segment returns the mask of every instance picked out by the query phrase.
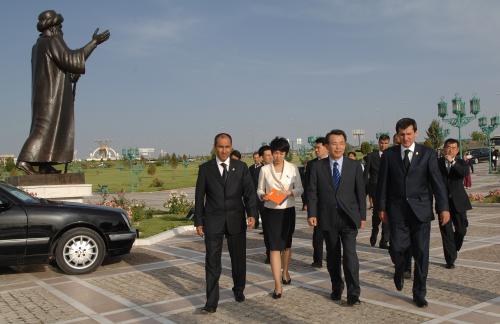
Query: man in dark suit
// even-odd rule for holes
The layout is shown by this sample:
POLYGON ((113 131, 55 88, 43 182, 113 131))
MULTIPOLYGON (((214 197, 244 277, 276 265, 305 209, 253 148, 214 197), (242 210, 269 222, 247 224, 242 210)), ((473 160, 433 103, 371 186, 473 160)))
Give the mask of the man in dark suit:
POLYGON ((464 178, 468 171, 468 166, 462 159, 458 159, 457 155, 459 151, 459 144, 457 140, 450 138, 445 141, 444 146, 444 156, 438 160, 439 167, 448 191, 448 201, 450 209, 451 221, 444 225, 440 226, 440 230, 442 238, 443 247, 446 264, 446 268, 451 269, 455 267, 454 263, 457 257, 457 253, 461 248, 467 229, 468 224, 466 211, 472 209, 470 202, 464 187, 464 178))
MULTIPOLYGON (((254 181, 255 189, 258 185, 258 180, 260 175, 261 167, 265 165, 273 162, 273 159, 271 147, 268 145, 264 145, 259 148, 258 153, 260 157, 261 166, 254 171, 256 171, 252 177, 254 181)), ((266 255, 265 264, 270 264, 270 251, 269 246, 268 239, 266 235, 267 231, 264 231, 264 223, 262 223, 262 227, 263 231, 259 233, 264 235, 264 241, 266 249, 266 255)), ((262 216, 264 212, 264 202, 257 198, 257 205, 258 213, 262 216)))
MULTIPOLYGON (((328 143, 325 137, 319 137, 315 139, 314 151, 315 149, 316 158, 312 160, 308 161, 305 171, 304 182, 304 206, 307 211, 307 190, 309 182, 310 170, 313 164, 319 161, 328 157, 328 143)), ((320 227, 316 226, 313 229, 312 246, 313 244, 313 263, 310 265, 317 268, 322 268, 323 252, 323 232, 320 227)), ((340 253, 340 244, 337 249, 340 253)), ((340 261, 339 266, 338 272, 340 273, 340 261)))
POLYGON ((247 165, 240 161, 230 159, 230 154, 232 150, 232 140, 230 134, 222 133, 217 135, 214 140, 214 147, 216 154, 216 158, 200 165, 196 186, 195 197, 195 223, 197 234, 205 238, 206 256, 205 262, 207 302, 202 311, 209 313, 215 312, 218 304, 219 296, 219 280, 222 268, 221 259, 223 240, 224 235, 226 236, 228 248, 231 259, 232 275, 234 284, 233 293, 237 302, 243 302, 245 298, 243 291, 245 287, 246 275, 246 232, 247 224, 250 229, 254 226, 256 211, 256 193, 247 165), (245 212, 247 216, 245 220, 245 212))
POLYGON ((446 224, 450 218, 446 188, 439 170, 435 151, 422 145, 415 143, 417 127, 416 121, 408 117, 397 121, 396 128, 401 144, 387 149, 382 156, 377 186, 377 198, 375 202, 382 222, 389 222, 391 240, 390 249, 390 254, 395 266, 394 282, 397 289, 402 290, 404 282, 404 272, 406 264, 406 252, 410 247, 415 263, 413 289, 413 300, 418 307, 426 307, 426 282, 428 270, 431 220, 434 219, 433 208, 433 194, 435 198, 435 205, 442 225, 446 224))
POLYGON ((347 305, 352 306, 360 303, 359 264, 356 249, 356 238, 359 228, 364 228, 366 217, 366 201, 365 186, 361 164, 357 161, 353 161, 344 157, 346 142, 346 133, 341 130, 333 130, 325 136, 328 142, 329 157, 315 162, 310 169, 307 198, 308 206, 308 221, 310 226, 319 226, 323 232, 327 249, 327 267, 331 278, 332 286, 331 300, 340 301, 344 284, 338 270, 340 259, 336 254, 340 239, 343 250, 343 267, 347 288, 347 305))
MULTIPOLYGON (((379 136, 378 142, 379 150, 368 154, 365 160, 366 162, 364 172, 365 179, 367 179, 367 187, 368 195, 373 202, 376 198, 377 181, 381 158, 384 151, 389 147, 390 139, 386 133, 379 136)), ((370 240, 370 245, 375 246, 381 222, 376 208, 373 208, 372 219, 372 230, 370 240)), ((389 245, 388 244, 390 236, 389 232, 388 223, 382 223, 382 233, 379 247, 383 249, 388 249, 389 245)))
MULTIPOLYGON (((253 158, 254 164, 253 164, 249 167, 249 171, 255 188, 257 188, 260 171, 260 169, 263 165, 262 163, 262 159, 258 151, 257 151, 253 153, 253 158)), ((258 214, 255 215, 255 228, 256 230, 259 226, 259 220, 260 208, 259 209, 258 207, 258 214)), ((260 200, 258 198, 257 200, 257 205, 260 207, 259 205, 260 200)))

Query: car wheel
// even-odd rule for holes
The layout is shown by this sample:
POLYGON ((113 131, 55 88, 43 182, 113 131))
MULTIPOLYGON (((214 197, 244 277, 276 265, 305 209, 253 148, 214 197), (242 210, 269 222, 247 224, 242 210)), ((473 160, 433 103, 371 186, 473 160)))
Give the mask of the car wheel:
POLYGON ((62 271, 68 274, 81 274, 93 272, 96 268, 100 266, 105 256, 105 245, 100 235, 91 229, 83 228, 76 228, 70 230, 63 234, 59 240, 55 251, 57 264, 62 271))

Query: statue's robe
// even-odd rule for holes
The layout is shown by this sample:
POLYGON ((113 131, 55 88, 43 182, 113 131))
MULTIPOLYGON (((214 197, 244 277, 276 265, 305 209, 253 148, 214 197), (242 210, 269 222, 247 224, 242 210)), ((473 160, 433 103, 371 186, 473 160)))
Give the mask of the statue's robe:
POLYGON ((73 160, 74 150, 74 100, 71 79, 71 74, 85 74, 85 58, 83 49, 73 50, 69 49, 63 39, 62 35, 48 36, 41 35, 32 49, 32 118, 29 136, 22 148, 17 160, 33 163, 66 163, 73 160))

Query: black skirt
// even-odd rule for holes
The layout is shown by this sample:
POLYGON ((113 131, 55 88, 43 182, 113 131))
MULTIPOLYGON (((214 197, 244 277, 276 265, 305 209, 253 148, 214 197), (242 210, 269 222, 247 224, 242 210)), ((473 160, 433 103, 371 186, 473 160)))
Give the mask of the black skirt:
POLYGON ((283 251, 286 249, 291 247, 292 243, 292 237, 295 229, 296 215, 294 207, 283 209, 276 209, 264 208, 264 213, 261 215, 265 237, 269 244, 269 249, 272 251, 283 251))

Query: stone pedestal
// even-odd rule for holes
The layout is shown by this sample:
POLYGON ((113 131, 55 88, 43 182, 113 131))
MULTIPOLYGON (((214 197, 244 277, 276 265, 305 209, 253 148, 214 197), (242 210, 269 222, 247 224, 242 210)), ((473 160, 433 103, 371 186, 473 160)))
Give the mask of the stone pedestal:
POLYGON ((45 198, 47 199, 82 203, 85 198, 92 196, 92 184, 85 184, 85 178, 83 173, 68 173, 66 174, 42 174, 10 177, 5 180, 10 184, 16 186, 23 190, 33 194, 39 198, 45 198))

